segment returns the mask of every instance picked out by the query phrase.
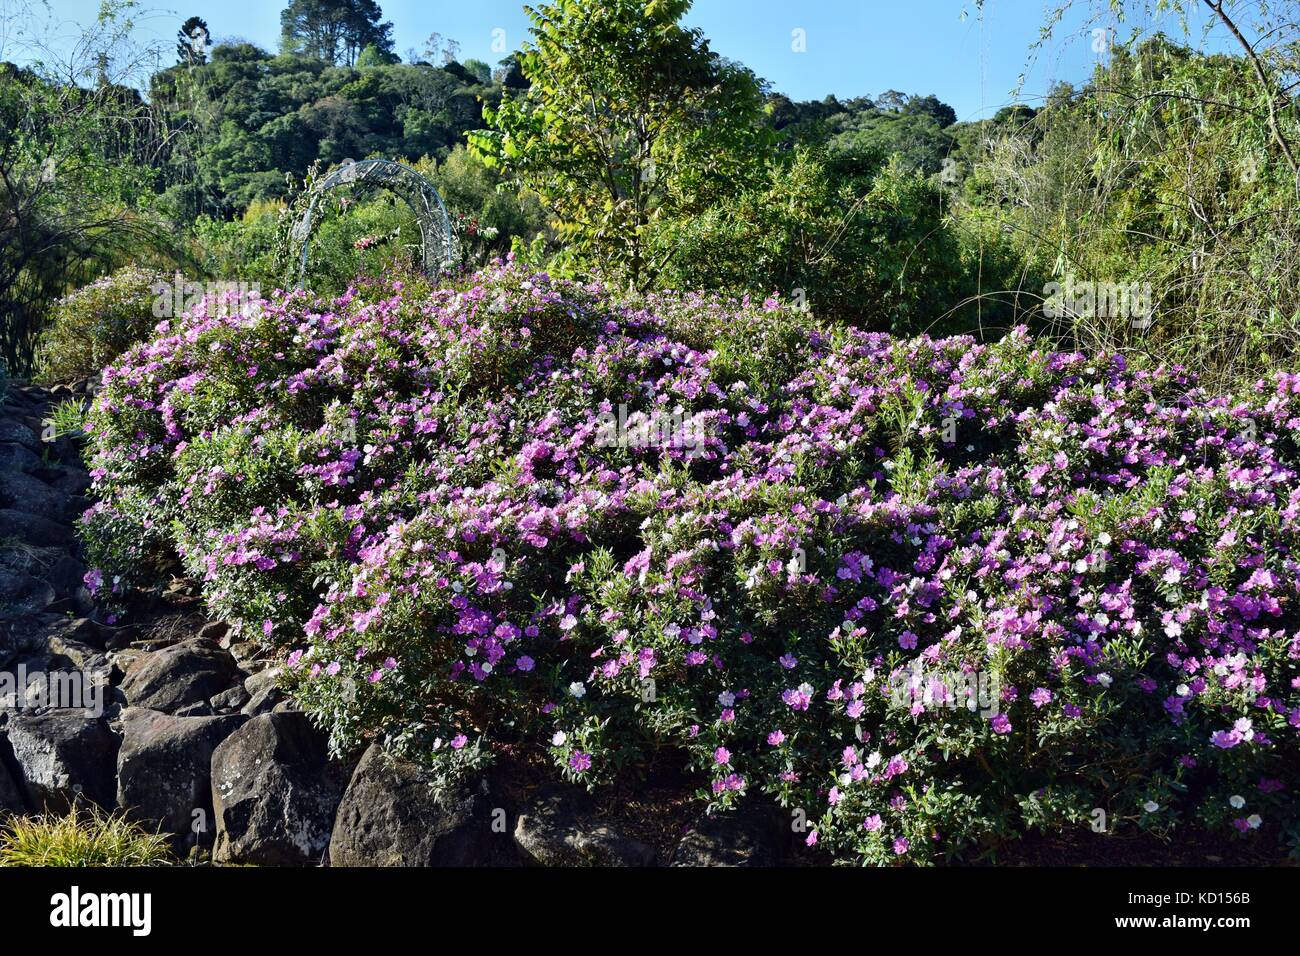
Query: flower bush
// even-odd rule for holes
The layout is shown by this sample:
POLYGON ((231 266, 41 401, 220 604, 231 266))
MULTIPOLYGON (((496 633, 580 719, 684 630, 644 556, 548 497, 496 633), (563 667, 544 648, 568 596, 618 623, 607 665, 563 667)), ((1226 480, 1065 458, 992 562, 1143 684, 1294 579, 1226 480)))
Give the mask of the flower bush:
POLYGON ((805 838, 844 860, 883 863, 964 858, 1031 830, 1211 827, 1281 844, 1296 841, 1300 748, 1299 375, 1280 375, 1237 399, 1206 394, 1175 369, 1133 370, 1119 357, 1047 353, 1020 331, 991 346, 966 338, 901 340, 817 323, 781 304, 674 294, 631 301, 500 263, 445 290, 375 283, 327 301, 298 292, 275 296, 257 316, 188 314, 108 369, 90 421, 97 503, 83 519, 100 587, 125 592, 177 558, 203 582, 211 609, 283 655, 291 691, 342 751, 379 738, 453 782, 505 747, 535 747, 568 779, 593 786, 641 770, 653 754, 685 763, 714 810, 768 796, 806 823, 805 838))

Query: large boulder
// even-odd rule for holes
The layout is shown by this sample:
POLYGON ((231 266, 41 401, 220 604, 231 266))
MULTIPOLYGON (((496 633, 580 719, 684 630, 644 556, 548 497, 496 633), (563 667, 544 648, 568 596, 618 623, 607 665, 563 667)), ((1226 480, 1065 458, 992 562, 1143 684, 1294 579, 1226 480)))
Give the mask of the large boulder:
POLYGON ((160 824, 163 831, 179 839, 193 832, 200 844, 210 844, 215 831, 211 781, 212 754, 217 746, 247 721, 240 715, 209 717, 178 717, 139 708, 129 708, 122 713, 123 738, 118 757, 117 803, 133 818, 151 824, 160 824))
POLYGON ((147 654, 137 659, 128 672, 121 688, 132 706, 171 713, 192 704, 205 701, 238 682, 239 673, 234 659, 214 643, 205 639, 193 638, 147 654))
POLYGON ((273 713, 256 716, 224 740, 214 751, 212 761, 212 792, 217 828, 214 858, 218 862, 272 865, 307 865, 321 862, 328 848, 335 815, 348 779, 349 767, 329 758, 325 739, 302 713, 273 713))
POLYGON ((405 867, 495 865, 518 865, 518 860, 510 840, 505 809, 491 805, 485 781, 438 799, 430 776, 416 765, 390 757, 376 744, 364 753, 340 804, 330 844, 331 866, 400 866, 405 867))
POLYGON ((618 866, 629 867, 652 866, 655 861, 655 850, 648 845, 621 833, 595 818, 584 793, 565 788, 545 791, 534 799, 528 809, 519 814, 514 831, 514 839, 526 863, 544 866, 618 866))
POLYGON ((55 710, 35 715, 20 713, 10 717, 6 729, 28 802, 33 808, 59 812, 65 811, 79 799, 89 800, 107 809, 115 805, 116 788, 114 781, 118 741, 102 718, 89 715, 79 710, 55 710))

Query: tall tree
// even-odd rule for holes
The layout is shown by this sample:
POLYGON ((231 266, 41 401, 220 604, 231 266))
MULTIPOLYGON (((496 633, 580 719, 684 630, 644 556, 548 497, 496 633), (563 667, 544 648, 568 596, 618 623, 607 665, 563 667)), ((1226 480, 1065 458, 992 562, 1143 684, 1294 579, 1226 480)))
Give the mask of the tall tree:
POLYGON ((206 63, 210 37, 208 26, 205 20, 197 16, 190 16, 182 25, 177 35, 177 62, 181 65, 197 65, 206 63))
POLYGON ((320 59, 333 65, 345 64, 352 66, 365 47, 373 45, 379 54, 391 54, 393 47, 391 22, 381 22, 382 12, 376 0, 292 0, 281 14, 281 46, 283 51, 300 53, 320 59))
POLYGON ((674 250, 654 248, 655 224, 702 210, 755 169, 759 142, 767 133, 762 117, 762 86, 751 72, 714 54, 700 31, 680 26, 691 0, 608 0, 599 4, 559 0, 525 9, 532 21, 531 36, 519 58, 529 89, 505 98, 498 109, 483 111, 492 129, 470 135, 472 148, 518 183, 538 193, 551 211, 559 234, 586 264, 642 288, 649 284, 674 250))

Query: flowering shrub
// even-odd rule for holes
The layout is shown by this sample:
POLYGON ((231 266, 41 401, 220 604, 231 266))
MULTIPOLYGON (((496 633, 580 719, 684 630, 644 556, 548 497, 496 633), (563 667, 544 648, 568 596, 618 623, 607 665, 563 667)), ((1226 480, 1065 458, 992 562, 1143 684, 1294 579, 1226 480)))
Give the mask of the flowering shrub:
POLYGON ((1300 522, 1300 375, 1281 375, 1238 400, 1205 394, 1175 370, 1133 371, 1119 357, 1045 353, 1021 332, 989 346, 964 338, 903 340, 818 324, 776 302, 730 302, 693 294, 617 302, 605 292, 496 264, 455 289, 362 288, 328 303, 297 292, 274 298, 258 316, 189 314, 110 368, 90 421, 98 502, 84 520, 101 581, 129 587, 176 555, 204 584, 213 610, 284 654, 292 693, 344 750, 377 736, 450 779, 481 765, 502 745, 548 751, 560 775, 592 786, 637 769, 656 751, 686 761, 714 809, 770 794, 808 824, 804 837, 844 859, 879 863, 956 858, 1033 829, 1138 827, 1161 834, 1190 822, 1282 843, 1298 835, 1292 794, 1300 776, 1300 564, 1294 554, 1300 522))

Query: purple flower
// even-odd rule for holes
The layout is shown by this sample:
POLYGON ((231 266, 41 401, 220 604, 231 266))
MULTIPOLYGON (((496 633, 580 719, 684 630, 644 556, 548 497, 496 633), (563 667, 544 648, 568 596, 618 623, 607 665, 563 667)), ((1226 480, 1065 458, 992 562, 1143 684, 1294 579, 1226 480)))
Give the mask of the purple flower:
POLYGON ((592 764, 592 759, 589 753, 581 751, 575 751, 571 756, 569 760, 569 766, 574 770, 580 772, 588 770, 592 764))

